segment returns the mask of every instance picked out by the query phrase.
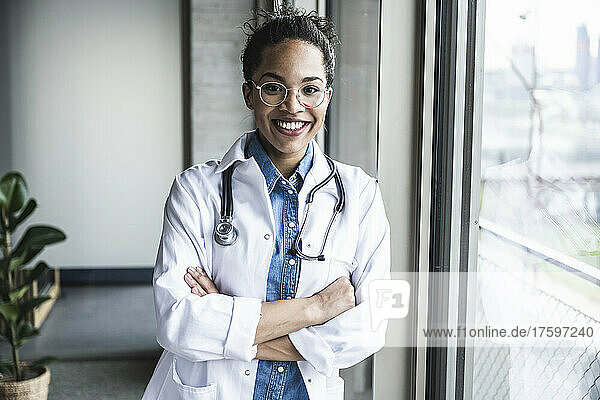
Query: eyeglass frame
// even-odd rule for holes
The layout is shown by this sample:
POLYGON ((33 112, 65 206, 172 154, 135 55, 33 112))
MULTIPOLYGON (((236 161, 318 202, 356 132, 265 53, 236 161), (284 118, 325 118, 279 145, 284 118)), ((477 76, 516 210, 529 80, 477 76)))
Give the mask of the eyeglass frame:
POLYGON ((275 81, 271 81, 265 82, 261 85, 257 85, 253 80, 249 80, 245 81, 252 84, 257 91, 258 89, 260 100, 266 105, 270 107, 276 107, 284 103, 287 99, 289 91, 294 90, 296 91, 296 98, 301 105, 305 108, 316 108, 323 104, 324 99, 327 92, 332 92, 333 88, 330 86, 326 86, 323 92, 323 97, 318 105, 312 106, 307 106, 300 100, 299 96, 301 88, 310 84, 310 82, 306 84, 296 88, 295 87, 289 88, 284 84, 280 82, 275 81), (286 93, 283 99, 280 103, 276 104, 270 104, 265 101, 262 97, 262 92, 261 88, 266 85, 271 83, 282 85, 286 89, 286 93))

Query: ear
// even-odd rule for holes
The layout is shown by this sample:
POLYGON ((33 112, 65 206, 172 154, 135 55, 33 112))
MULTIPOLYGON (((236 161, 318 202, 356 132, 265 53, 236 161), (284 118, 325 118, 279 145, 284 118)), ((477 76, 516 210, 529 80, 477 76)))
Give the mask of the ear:
POLYGON ((252 110, 254 109, 253 102, 253 91, 251 86, 246 82, 245 81, 242 85, 242 92, 244 99, 246 105, 248 109, 252 110))
POLYGON ((330 102, 333 95, 333 89, 331 86, 327 92, 327 106, 328 106, 330 102))

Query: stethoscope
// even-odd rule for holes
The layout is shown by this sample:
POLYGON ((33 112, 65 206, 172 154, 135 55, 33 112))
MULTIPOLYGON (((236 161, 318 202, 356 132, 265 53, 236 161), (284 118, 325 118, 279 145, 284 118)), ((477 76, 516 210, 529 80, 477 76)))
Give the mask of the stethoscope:
MULTIPOLYGON (((306 200, 306 206, 300 230, 294 242, 294 250, 297 256, 302 259, 312 261, 316 260, 321 261, 325 260, 323 253, 330 230, 336 218, 342 211, 345 205, 345 190, 339 173, 335 164, 331 158, 325 155, 327 161, 329 165, 330 171, 329 175, 321 182, 311 189, 306 200), (338 195, 338 200, 334 208, 334 211, 327 227, 323 241, 318 255, 312 256, 303 253, 300 249, 301 238, 305 228, 308 214, 316 192, 327 184, 331 179, 335 179, 338 195)), ((232 175, 237 162, 235 162, 222 173, 222 185, 221 206, 220 221, 216 226, 214 232, 214 240, 220 245, 225 246, 229 246, 235 243, 239 235, 237 230, 233 225, 233 204, 232 181, 232 175)))

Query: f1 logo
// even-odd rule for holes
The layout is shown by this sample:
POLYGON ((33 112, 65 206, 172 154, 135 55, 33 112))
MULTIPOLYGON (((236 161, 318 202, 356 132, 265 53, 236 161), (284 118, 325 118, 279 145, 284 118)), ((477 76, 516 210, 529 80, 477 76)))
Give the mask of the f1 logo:
POLYGON ((369 283, 370 308, 371 314, 371 322, 373 331, 377 330, 383 320, 405 318, 408 314, 409 308, 410 286, 408 282, 404 280, 374 280, 369 283))

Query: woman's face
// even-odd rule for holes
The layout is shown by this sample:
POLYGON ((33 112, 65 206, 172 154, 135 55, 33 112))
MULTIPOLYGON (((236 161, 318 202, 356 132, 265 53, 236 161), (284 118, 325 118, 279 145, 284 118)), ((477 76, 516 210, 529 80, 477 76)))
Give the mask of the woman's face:
MULTIPOLYGON (((306 108, 298 102, 295 91, 289 91, 286 100, 278 106, 268 106, 261 101, 258 91, 252 84, 244 83, 242 89, 246 105, 253 110, 257 126, 263 139, 266 139, 267 151, 270 155, 282 158, 302 158, 310 141, 322 127, 332 92, 327 90, 324 101, 318 107, 306 108), (287 127, 303 126, 295 131, 286 129, 281 126, 283 121, 296 123, 287 127)), ((322 54, 319 48, 309 43, 298 40, 289 40, 263 50, 262 62, 254 73, 252 79, 256 85, 274 81, 282 83, 289 88, 297 88, 308 83, 313 83, 321 88, 326 88, 326 78, 322 54)))

